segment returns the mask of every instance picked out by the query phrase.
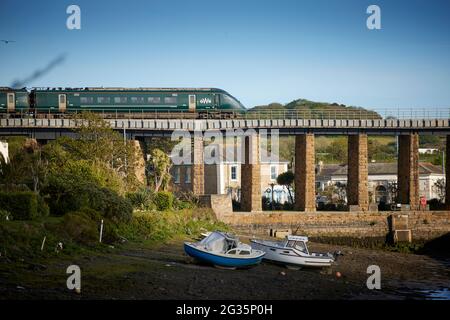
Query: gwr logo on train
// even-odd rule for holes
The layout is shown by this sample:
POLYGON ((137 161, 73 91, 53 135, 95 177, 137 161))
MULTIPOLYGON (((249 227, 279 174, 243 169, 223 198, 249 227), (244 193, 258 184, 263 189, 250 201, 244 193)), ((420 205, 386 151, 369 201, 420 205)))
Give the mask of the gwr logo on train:
POLYGON ((203 98, 199 100, 199 103, 202 104, 211 104, 212 102, 212 100, 208 98, 203 98))

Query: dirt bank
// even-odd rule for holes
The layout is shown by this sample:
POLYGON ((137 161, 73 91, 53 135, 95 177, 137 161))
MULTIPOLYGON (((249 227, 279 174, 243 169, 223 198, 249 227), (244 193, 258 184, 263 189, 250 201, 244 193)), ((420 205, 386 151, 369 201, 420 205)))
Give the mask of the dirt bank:
POLYGON ((435 259, 425 256, 320 244, 314 243, 310 244, 311 249, 323 251, 341 250, 344 254, 330 272, 326 270, 290 270, 280 266, 264 263, 249 270, 223 270, 197 264, 184 255, 181 239, 164 245, 142 246, 138 247, 129 245, 119 249, 111 249, 109 253, 80 256, 75 259, 55 260, 45 263, 31 263, 24 262, 14 265, 0 258, 0 298, 5 299, 387 299, 422 298, 430 296, 429 290, 444 292, 450 285, 449 261, 435 259), (82 287, 81 294, 69 292, 66 288, 66 267, 71 264, 78 264, 82 271, 82 287), (381 268, 382 290, 368 290, 366 286, 367 270, 368 265, 377 265, 381 268), (337 271, 341 273, 341 278, 336 276, 337 271))

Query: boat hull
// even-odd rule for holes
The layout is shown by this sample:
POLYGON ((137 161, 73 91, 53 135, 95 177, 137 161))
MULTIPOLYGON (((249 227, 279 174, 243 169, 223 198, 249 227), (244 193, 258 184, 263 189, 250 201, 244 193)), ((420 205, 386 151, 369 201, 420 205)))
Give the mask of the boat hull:
POLYGON ((260 255, 251 257, 233 257, 229 255, 221 254, 216 254, 205 251, 195 247, 192 243, 184 243, 184 249, 187 254, 197 260, 205 263, 228 268, 242 268, 254 266, 260 263, 265 255, 263 251, 260 255))
POLYGON ((312 256, 310 255, 300 256, 291 249, 287 248, 272 246, 253 240, 251 240, 251 247, 256 250, 260 250, 266 253, 264 259, 280 264, 289 266, 310 267, 328 267, 332 265, 334 261, 334 257, 324 256, 312 256))

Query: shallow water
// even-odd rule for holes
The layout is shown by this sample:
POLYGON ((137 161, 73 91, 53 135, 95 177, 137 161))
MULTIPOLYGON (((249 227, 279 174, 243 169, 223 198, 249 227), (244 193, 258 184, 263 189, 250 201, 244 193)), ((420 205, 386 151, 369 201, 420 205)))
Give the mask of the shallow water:
POLYGON ((448 288, 441 288, 443 289, 434 290, 422 291, 425 296, 426 299, 437 300, 450 300, 450 289, 448 288))

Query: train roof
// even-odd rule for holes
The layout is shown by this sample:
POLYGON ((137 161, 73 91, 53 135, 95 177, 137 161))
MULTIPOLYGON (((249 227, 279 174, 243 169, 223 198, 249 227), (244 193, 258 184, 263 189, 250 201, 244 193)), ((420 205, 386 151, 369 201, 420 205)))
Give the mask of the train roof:
POLYGON ((60 87, 56 88, 32 88, 33 91, 46 92, 108 92, 213 92, 228 93, 222 89, 214 88, 154 88, 142 87, 136 88, 114 87, 96 87, 74 88, 65 88, 60 87))
POLYGON ((17 92, 22 92, 27 91, 26 88, 18 88, 4 87, 0 87, 0 91, 3 92, 7 92, 5 91, 12 92, 10 91, 17 92))

